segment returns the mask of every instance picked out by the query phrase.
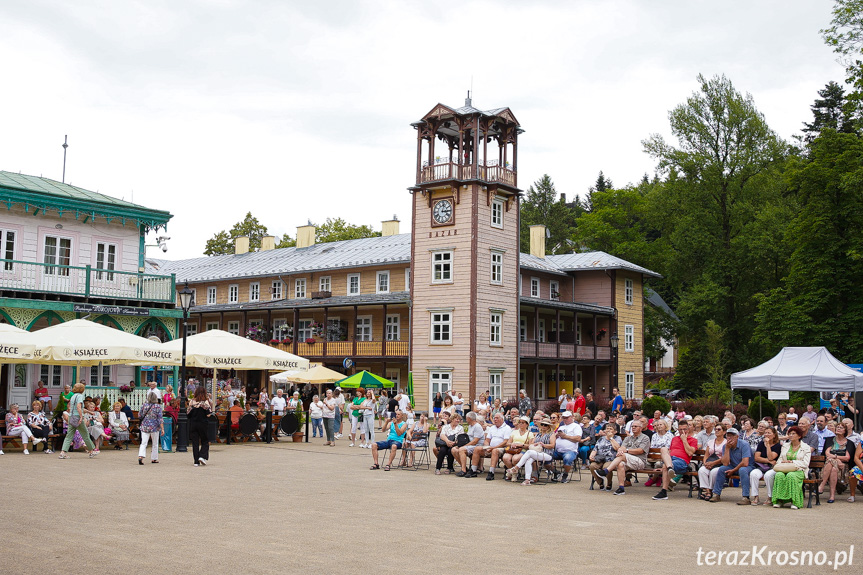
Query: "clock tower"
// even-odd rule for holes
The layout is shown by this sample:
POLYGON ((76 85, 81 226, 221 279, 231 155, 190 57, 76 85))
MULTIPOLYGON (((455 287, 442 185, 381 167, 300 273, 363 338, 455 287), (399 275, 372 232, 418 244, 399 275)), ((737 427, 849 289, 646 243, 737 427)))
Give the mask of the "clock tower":
POLYGON ((412 216, 410 369, 413 375, 415 401, 419 409, 430 409, 434 393, 454 389, 470 400, 487 390, 504 400, 517 396, 519 344, 519 203, 521 192, 517 186, 517 139, 522 130, 509 107, 483 111, 473 107, 469 96, 463 107, 455 108, 439 104, 412 126, 417 130, 416 184, 412 188, 412 216))

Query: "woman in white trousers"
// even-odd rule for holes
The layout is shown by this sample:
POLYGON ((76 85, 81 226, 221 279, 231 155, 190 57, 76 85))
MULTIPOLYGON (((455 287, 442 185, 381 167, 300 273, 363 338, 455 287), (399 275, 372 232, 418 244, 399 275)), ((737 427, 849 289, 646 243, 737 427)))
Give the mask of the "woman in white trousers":
POLYGON ((158 463, 159 436, 163 432, 164 426, 162 416, 162 406, 158 403, 159 397, 155 391, 150 391, 147 396, 147 402, 139 411, 141 438, 141 442, 139 450, 138 459, 139 464, 143 466, 143 460, 146 454, 146 450, 148 441, 152 440, 151 459, 151 463, 158 463))
POLYGON ((750 496, 752 500, 752 505, 762 504, 759 500, 759 481, 763 476, 767 489, 767 496, 763 504, 768 505, 772 503, 772 490, 775 473, 772 468, 781 453, 781 446, 776 428, 770 427, 764 431, 764 437, 754 452, 755 465, 749 475, 750 487, 750 496))
MULTIPOLYGON (((544 418, 540 423, 540 431, 535 437, 534 442, 530 445, 528 450, 524 451, 516 464, 516 467, 525 467, 525 479, 521 485, 528 486, 533 482, 531 482, 534 461, 537 461, 537 476, 539 476, 541 465, 546 462, 551 461, 555 443, 556 435, 551 433, 552 424, 550 418, 544 418)), ((512 477, 512 481, 516 481, 518 474, 513 472, 512 477)))

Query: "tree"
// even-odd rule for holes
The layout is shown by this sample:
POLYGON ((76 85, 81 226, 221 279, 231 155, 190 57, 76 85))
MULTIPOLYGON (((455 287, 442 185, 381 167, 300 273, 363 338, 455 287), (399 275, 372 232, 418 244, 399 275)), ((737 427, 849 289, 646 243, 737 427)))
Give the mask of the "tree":
POLYGON ((648 302, 645 296, 644 307, 644 355, 646 359, 658 359, 665 355, 666 351, 666 343, 674 342, 677 330, 676 327, 677 321, 663 309, 648 302))
POLYGON ((668 242, 669 257, 661 270, 666 284, 677 296, 676 308, 688 333, 697 333, 710 320, 721 329, 724 348, 728 349, 731 367, 740 368, 752 362, 747 345, 752 332, 755 307, 753 296, 770 287, 772 276, 764 271, 773 256, 782 258, 783 245, 771 246, 778 254, 751 251, 755 238, 769 233, 752 224, 760 220, 773 225, 785 226, 785 222, 762 215, 764 211, 785 204, 778 176, 787 147, 768 126, 750 95, 742 96, 725 76, 717 76, 708 80, 699 74, 700 89, 669 113, 671 130, 678 142, 676 146, 668 143, 659 135, 653 135, 643 142, 645 151, 658 160, 658 169, 668 177, 656 192, 653 220, 662 238, 668 242))
POLYGON ((581 209, 586 212, 591 212, 593 208, 593 204, 592 197, 595 192, 602 192, 614 188, 612 181, 604 176, 604 174, 601 170, 594 185, 590 187, 586 196, 582 201, 579 197, 581 209))
POLYGON ((853 85, 855 98, 859 102, 860 95, 863 90, 863 62, 861 58, 863 54, 863 0, 835 0, 830 27, 820 31, 824 40, 839 56, 839 60, 846 68, 846 83, 853 85))
POLYGON ((215 234, 206 244, 204 254, 209 256, 230 254, 234 254, 234 240, 238 237, 245 236, 249 237, 249 251, 257 251, 261 245, 261 239, 268 234, 267 227, 261 224, 249 211, 243 220, 235 224, 229 232, 221 231, 215 234))
POLYGON ((702 386, 702 392, 705 397, 729 404, 733 396, 728 383, 726 352, 723 344, 724 334, 722 329, 715 322, 708 320, 704 327, 704 343, 706 379, 702 386))
POLYGON ((363 225, 359 226, 346 223, 342 218, 327 218, 325 222, 317 227, 316 232, 316 242, 323 243, 382 236, 380 232, 375 232, 369 225, 363 225))
POLYGON ((529 187, 525 197, 521 202, 520 213, 521 225, 520 236, 521 250, 529 253, 530 248, 529 235, 529 225, 545 225, 548 232, 546 244, 546 254, 571 252, 572 243, 571 239, 575 222, 573 211, 565 205, 565 200, 558 194, 550 177, 546 174, 529 187))
POLYGON ((824 128, 830 128, 836 131, 844 133, 855 133, 855 128, 850 105, 846 101, 844 88, 835 82, 831 81, 823 89, 818 91, 820 99, 816 99, 811 108, 813 115, 813 122, 804 124, 805 141, 809 146, 824 128))
POLYGON ((831 129, 824 129, 811 145, 809 156, 791 159, 786 175, 789 185, 796 193, 801 207, 789 230, 789 235, 794 238, 796 247, 790 259, 789 270, 781 285, 760 295, 756 320, 755 342, 763 346, 764 355, 772 355, 785 345, 826 346, 843 361, 857 360, 863 353, 863 340, 859 328, 863 319, 863 301, 859 296, 863 275, 863 147, 863 139, 854 134, 841 134, 831 129))

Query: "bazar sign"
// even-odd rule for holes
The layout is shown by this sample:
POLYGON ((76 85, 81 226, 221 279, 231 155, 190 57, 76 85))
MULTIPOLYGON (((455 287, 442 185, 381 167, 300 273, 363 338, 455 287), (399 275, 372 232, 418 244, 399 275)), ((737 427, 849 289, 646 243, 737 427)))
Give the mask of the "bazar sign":
POLYGON ((92 313, 118 315, 141 316, 150 316, 150 310, 145 308, 140 308, 125 306, 115 306, 80 303, 78 304, 73 304, 73 311, 83 313, 92 313))

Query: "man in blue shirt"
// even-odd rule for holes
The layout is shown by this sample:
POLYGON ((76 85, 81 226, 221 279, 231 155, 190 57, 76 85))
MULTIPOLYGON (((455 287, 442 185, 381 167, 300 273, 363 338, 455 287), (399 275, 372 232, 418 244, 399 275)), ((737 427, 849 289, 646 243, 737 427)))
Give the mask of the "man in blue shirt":
POLYGON ((721 460, 721 464, 713 488, 713 494, 709 502, 719 502, 722 490, 728 477, 739 473, 743 499, 740 504, 750 504, 749 497, 749 474, 752 469, 751 463, 753 459, 749 443, 745 441, 738 441, 739 433, 737 429, 729 427, 726 432, 726 445, 721 460))
POLYGON ((615 388, 613 391, 613 399, 611 407, 611 412, 618 411, 618 412, 622 411, 624 404, 623 398, 619 395, 619 390, 615 388))

